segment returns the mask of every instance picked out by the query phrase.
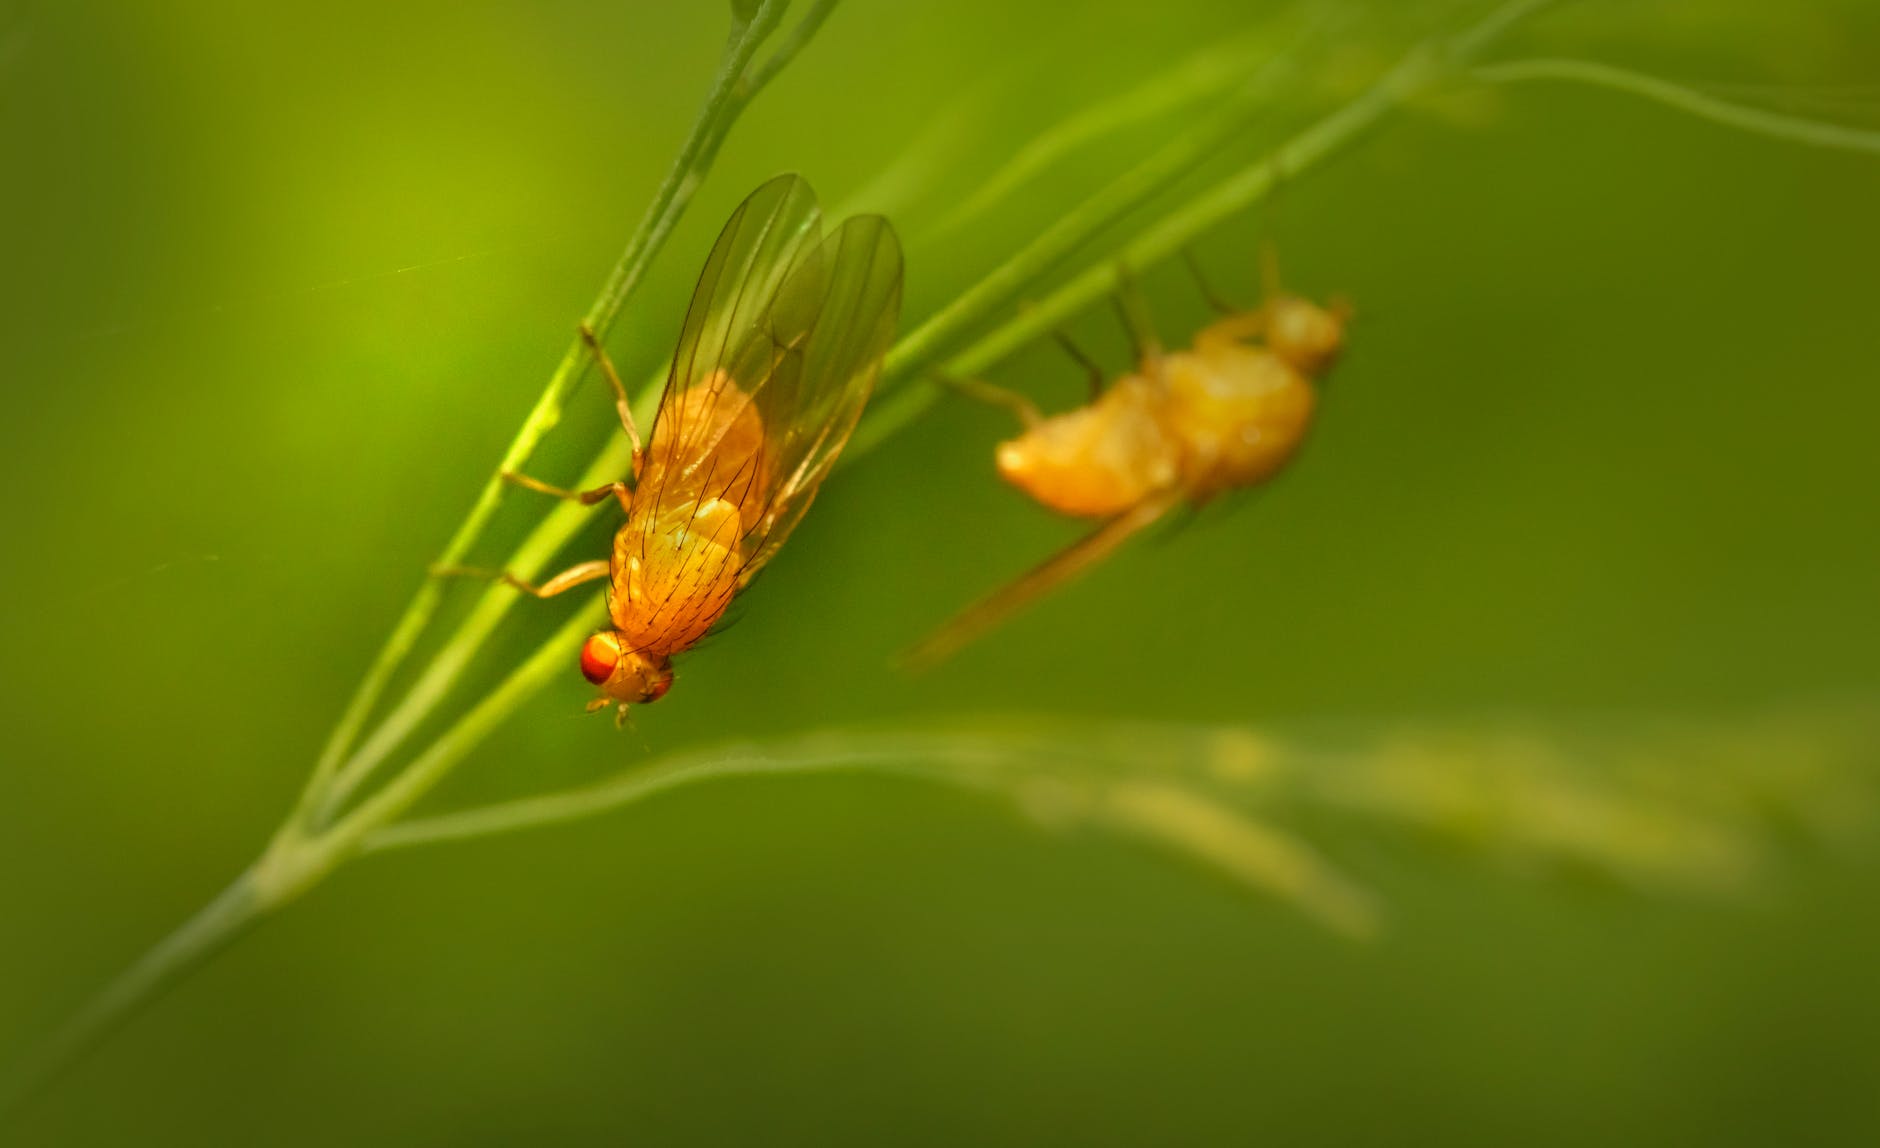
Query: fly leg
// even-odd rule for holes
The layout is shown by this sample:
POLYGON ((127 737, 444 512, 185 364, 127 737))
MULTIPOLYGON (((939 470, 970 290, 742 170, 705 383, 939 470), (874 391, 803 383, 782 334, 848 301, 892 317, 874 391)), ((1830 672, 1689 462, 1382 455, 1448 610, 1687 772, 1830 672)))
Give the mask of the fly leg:
POLYGON ((1181 254, 1184 263, 1208 306, 1222 316, 1234 316, 1245 310, 1235 305, 1216 291, 1204 273, 1198 259, 1191 248, 1183 247, 1181 254))
POLYGON ((1270 237, 1262 239, 1260 249, 1260 263, 1263 303, 1269 304, 1284 294, 1283 283, 1276 246, 1270 237))
POLYGON ((459 566, 439 566, 432 569, 433 575, 443 577, 469 577, 503 582, 520 591, 541 599, 551 598, 582 584, 609 577, 612 570, 607 560, 595 560, 576 565, 538 584, 531 583, 509 572, 459 566))
POLYGON ((1265 309, 1284 294, 1283 284, 1276 246, 1272 237, 1275 230, 1275 221, 1281 197, 1287 186, 1288 174, 1280 157, 1276 154, 1269 163, 1271 193, 1262 201, 1260 228, 1262 235, 1259 254, 1262 292, 1262 308, 1265 309))
POLYGON ((931 374, 935 381, 968 399, 1012 411, 1028 430, 1044 420, 1042 414, 1033 401, 1019 392, 980 380, 962 380, 937 371, 931 374))
MULTIPOLYGON (((594 355, 615 394, 617 411, 632 447, 632 475, 637 480, 643 460, 643 449, 624 386, 592 327, 583 322, 580 327, 581 336, 594 355)), ((587 506, 595 505, 611 495, 626 512, 631 510, 631 488, 624 482, 617 481, 591 490, 579 491, 559 487, 506 468, 499 473, 502 479, 520 487, 569 501, 577 501, 587 506)))
POLYGON ((1279 289, 1276 261, 1270 240, 1263 240, 1261 261, 1264 299, 1259 306, 1251 310, 1237 307, 1215 292, 1191 250, 1184 249, 1182 255, 1199 289, 1209 305, 1222 316, 1197 335, 1195 341, 1197 349, 1223 342, 1238 344, 1264 337, 1269 326, 1271 303, 1279 289))
POLYGON ((1093 403, 1102 396, 1105 379, 1105 373, 1102 367, 1066 334, 1061 329, 1052 332, 1054 340, 1086 371, 1089 381, 1090 399, 1093 403))
POLYGON ((630 399, 622 381, 593 328, 585 322, 580 325, 581 336, 589 347, 614 393, 617 412, 623 428, 632 446, 632 474, 637 481, 643 461, 643 445, 632 414, 630 399))
POLYGON ((1267 332, 1275 302, 1285 295, 1275 244, 1271 238, 1273 212, 1287 176, 1277 157, 1270 165, 1271 192, 1263 202, 1262 238, 1260 242, 1259 260, 1262 298, 1258 306, 1250 310, 1237 307, 1215 292, 1205 277, 1192 251, 1184 249, 1183 258, 1208 304, 1223 316, 1197 338, 1197 347, 1204 341, 1223 340, 1237 343, 1263 338, 1267 332))
POLYGON ((1146 367, 1153 367, 1162 358, 1163 350, 1147 301, 1133 272, 1127 264, 1119 261, 1116 267, 1117 292, 1115 299, 1119 314, 1131 341, 1137 360, 1146 367))
MULTIPOLYGON (((966 398, 1012 411, 1027 430, 1043 422, 1043 416, 1037 405, 1028 397, 1016 391, 983 381, 958 379, 939 372, 933 372, 933 379, 966 398)), ((1052 330, 1052 339, 1086 371, 1089 381, 1090 399, 1093 403, 1102 395, 1106 374, 1100 365, 1062 330, 1052 330)))
POLYGON ((610 496, 614 497, 625 511, 631 511, 632 490, 624 482, 616 481, 590 490, 580 491, 558 487, 515 471, 505 470, 500 473, 503 480, 517 486, 568 501, 577 501, 587 506, 595 505, 610 496))

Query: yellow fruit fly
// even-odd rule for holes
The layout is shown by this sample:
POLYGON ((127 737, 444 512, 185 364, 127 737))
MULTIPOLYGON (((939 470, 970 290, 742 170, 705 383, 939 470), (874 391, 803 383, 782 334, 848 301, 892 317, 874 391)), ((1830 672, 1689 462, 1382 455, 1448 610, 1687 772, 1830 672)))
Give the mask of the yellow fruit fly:
POLYGON ((1137 368, 1103 389, 1101 369, 1065 342, 1093 374, 1093 398, 1084 406, 1045 418, 1026 397, 979 382, 955 382, 961 393, 1015 410, 1025 427, 1019 436, 998 445, 995 460, 999 476, 1046 507, 1065 515, 1103 520, 1094 531, 1024 575, 963 611, 906 655, 911 668, 931 667, 993 628, 1032 601, 1106 557, 1128 539, 1184 503, 1199 505, 1230 489, 1257 485, 1276 475, 1295 454, 1311 425, 1317 402, 1317 382, 1328 372, 1342 350, 1349 309, 1340 302, 1325 307, 1281 289, 1269 257, 1265 302, 1250 311, 1215 305, 1224 315, 1196 335, 1190 349, 1165 352, 1160 347, 1128 273, 1119 270, 1119 301, 1136 343, 1137 368))
POLYGON ((545 598, 605 578, 611 626, 590 636, 579 653, 580 672, 601 691, 589 712, 615 705, 622 721, 629 706, 656 701, 668 692, 673 676, 670 659, 698 642, 775 553, 801 519, 853 430, 877 379, 898 319, 903 258, 892 226, 881 216, 853 216, 823 236, 818 203, 805 180, 786 174, 759 187, 734 211, 707 259, 683 326, 649 442, 642 450, 624 386, 591 332, 585 332, 612 387, 624 429, 634 445, 631 479, 588 491, 567 491, 519 474, 504 475, 519 486, 591 505, 613 498, 626 513, 607 558, 581 563, 537 585, 510 574, 454 568, 439 572, 497 577, 524 592, 545 598))

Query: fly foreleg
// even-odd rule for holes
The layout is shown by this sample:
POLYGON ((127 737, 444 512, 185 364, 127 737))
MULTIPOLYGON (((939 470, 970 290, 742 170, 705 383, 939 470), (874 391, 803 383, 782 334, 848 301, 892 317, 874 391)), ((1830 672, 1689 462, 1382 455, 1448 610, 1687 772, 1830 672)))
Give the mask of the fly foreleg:
POLYGON ((1027 429, 1036 426, 1044 418, 1033 400, 1016 391, 980 380, 958 379, 940 372, 933 372, 934 380, 964 397, 1013 412, 1027 429))
POLYGON ((1207 277, 1192 249, 1184 247, 1181 252, 1181 257, 1203 298, 1210 308, 1224 316, 1234 316, 1244 313, 1245 309, 1236 305, 1218 292, 1207 277))
POLYGON ((632 414, 630 398, 622 381, 593 328, 584 322, 579 328, 582 337, 590 349, 614 393, 617 412, 623 428, 632 446, 632 474, 637 481, 643 460, 643 445, 632 414))
POLYGON ((1134 273, 1127 263, 1118 261, 1115 270, 1117 288, 1116 305, 1122 322, 1130 338, 1137 361, 1147 369, 1161 360, 1163 349, 1146 298, 1134 273))
POLYGON ((1089 381, 1090 397, 1093 402, 1100 398, 1104 390, 1105 373, 1102 367, 1062 330, 1052 332, 1055 342, 1086 371, 1089 381))
POLYGON ((551 598, 585 583, 609 577, 612 570, 607 560, 595 560, 576 565, 539 584, 531 583, 509 572, 457 566, 433 567, 432 574, 442 577, 471 577, 504 582, 519 591, 541 599, 551 598))
POLYGON ((581 491, 558 487, 515 471, 503 470, 500 477, 511 484, 568 501, 577 501, 590 507, 612 495, 624 510, 631 511, 632 490, 626 483, 618 481, 589 490, 581 491))

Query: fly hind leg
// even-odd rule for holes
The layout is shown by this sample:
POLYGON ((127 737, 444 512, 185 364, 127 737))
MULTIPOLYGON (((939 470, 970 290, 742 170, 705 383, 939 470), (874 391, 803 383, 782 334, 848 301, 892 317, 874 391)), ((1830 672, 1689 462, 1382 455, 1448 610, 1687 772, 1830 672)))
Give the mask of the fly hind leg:
POLYGON ((1163 349, 1147 300, 1133 271, 1126 263, 1118 261, 1115 270, 1117 289, 1115 300, 1119 315, 1131 341, 1138 363, 1151 371, 1162 357, 1163 349))
POLYGON ((585 583, 609 577, 612 570, 607 560, 593 560, 569 568, 539 584, 531 583, 509 572, 459 566, 439 566, 432 569, 434 575, 442 577, 466 577, 500 581, 522 592, 541 599, 551 598, 585 583))

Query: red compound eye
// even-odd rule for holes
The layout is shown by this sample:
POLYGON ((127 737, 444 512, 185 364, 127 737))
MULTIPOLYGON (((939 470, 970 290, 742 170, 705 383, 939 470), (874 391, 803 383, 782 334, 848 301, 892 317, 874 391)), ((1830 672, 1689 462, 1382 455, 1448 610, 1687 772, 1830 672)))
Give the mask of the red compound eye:
POLYGON ((597 686, 605 683, 612 675, 621 658, 618 642, 611 633, 598 633, 591 636, 582 647, 580 658, 581 672, 586 679, 597 686))

